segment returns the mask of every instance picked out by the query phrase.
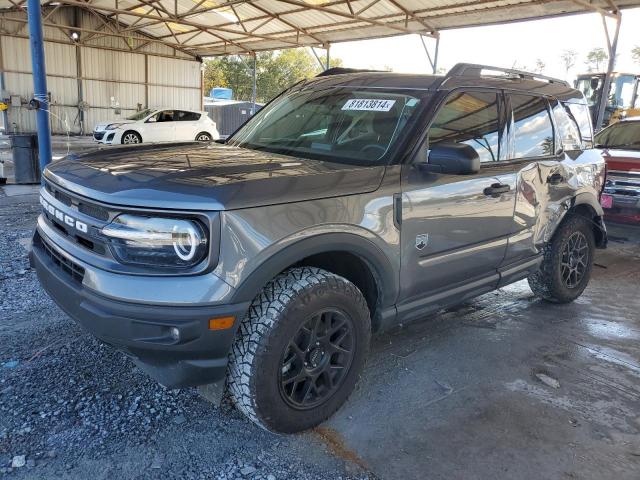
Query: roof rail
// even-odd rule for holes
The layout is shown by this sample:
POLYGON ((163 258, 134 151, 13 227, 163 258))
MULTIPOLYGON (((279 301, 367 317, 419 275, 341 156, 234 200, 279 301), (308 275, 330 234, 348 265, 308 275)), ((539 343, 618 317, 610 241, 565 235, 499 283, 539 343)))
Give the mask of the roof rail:
POLYGON ((361 69, 350 68, 342 67, 332 67, 316 75, 316 77, 320 77, 327 76, 342 74, 353 73, 359 73, 384 72, 379 70, 361 69))
POLYGON ((540 80, 563 85, 570 87, 570 85, 567 81, 535 73, 518 70, 492 66, 478 64, 464 63, 459 63, 455 65, 447 72, 446 77, 462 76, 481 77, 483 69, 484 70, 499 72, 522 79, 535 80, 540 80))

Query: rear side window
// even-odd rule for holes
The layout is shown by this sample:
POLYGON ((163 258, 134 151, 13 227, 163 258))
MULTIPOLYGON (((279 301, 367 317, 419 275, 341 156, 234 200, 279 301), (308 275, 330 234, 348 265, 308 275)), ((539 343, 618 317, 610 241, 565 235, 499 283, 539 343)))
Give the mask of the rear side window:
POLYGON ((195 121, 199 120, 200 116, 200 114, 195 112, 185 111, 176 111, 175 114, 177 118, 175 118, 175 120, 180 121, 195 121))
POLYGON ((480 157, 481 162, 499 161, 499 119, 498 98, 496 93, 488 92, 467 91, 453 93, 447 100, 445 104, 438 112, 429 130, 429 145, 432 146, 439 143, 464 143, 474 148, 480 157))
POLYGON ((513 113, 512 127, 513 137, 513 159, 554 155, 555 150, 554 133, 546 98, 527 95, 511 94, 511 105, 513 113))
POLYGON ((592 148, 593 140, 591 117, 587 105, 583 104, 567 103, 568 108, 577 122, 580 131, 582 142, 582 148, 587 149, 592 148))
POLYGON ((557 101, 553 108, 553 112, 558 131, 558 139, 561 143, 564 149, 568 151, 577 150, 581 150, 581 138, 577 122, 573 115, 566 105, 565 105, 557 101))

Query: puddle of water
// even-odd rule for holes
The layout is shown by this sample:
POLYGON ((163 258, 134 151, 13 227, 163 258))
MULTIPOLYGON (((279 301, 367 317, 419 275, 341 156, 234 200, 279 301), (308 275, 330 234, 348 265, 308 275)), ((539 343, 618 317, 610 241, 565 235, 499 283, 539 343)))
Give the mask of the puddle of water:
POLYGON ((587 329, 593 336, 605 339, 640 339, 640 332, 618 322, 603 320, 589 319, 584 322, 587 329))

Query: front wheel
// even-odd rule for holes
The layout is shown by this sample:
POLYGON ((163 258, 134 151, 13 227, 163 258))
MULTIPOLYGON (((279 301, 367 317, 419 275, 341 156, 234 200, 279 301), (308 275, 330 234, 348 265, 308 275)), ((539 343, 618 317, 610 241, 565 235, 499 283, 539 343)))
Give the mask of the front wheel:
POLYGON ((122 135, 121 142, 123 144, 138 144, 142 142, 142 138, 141 137, 137 132, 133 131, 127 131, 122 135))
POLYGON ((318 268, 302 267, 286 271, 267 284, 259 296, 255 299, 241 325, 230 355, 227 384, 231 398, 237 408, 256 424, 268 430, 289 433, 305 430, 314 427, 332 415, 346 400, 352 391, 364 364, 370 341, 370 317, 366 301, 357 287, 344 278, 318 268))
POLYGON ((557 303, 567 303, 573 301, 581 295, 589 282, 593 265, 595 249, 595 240, 591 220, 579 215, 570 215, 562 222, 551 241, 545 248, 543 261, 539 270, 527 278, 533 293, 547 301, 557 303))

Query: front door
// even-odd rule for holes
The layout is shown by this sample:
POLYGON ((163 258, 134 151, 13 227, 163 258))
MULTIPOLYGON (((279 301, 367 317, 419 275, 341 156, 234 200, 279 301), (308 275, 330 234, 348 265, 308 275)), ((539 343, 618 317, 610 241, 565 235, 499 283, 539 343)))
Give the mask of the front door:
POLYGON ((164 110, 159 112, 148 120, 145 124, 144 132, 142 132, 143 142, 160 142, 175 141, 175 131, 174 110, 164 110))
POLYGON ((497 268, 503 261, 513 220, 515 198, 512 192, 505 189, 490 167, 500 161, 504 128, 502 94, 498 91, 467 90, 452 92, 443 103, 429 129, 428 140, 430 147, 440 142, 468 144, 479 153, 482 167, 479 173, 468 175, 452 175, 429 172, 416 164, 403 166, 402 191, 401 255, 401 293, 398 307, 400 315, 409 314, 427 300, 437 302, 459 292, 463 300, 463 292, 471 289, 492 290, 498 283, 497 268))

